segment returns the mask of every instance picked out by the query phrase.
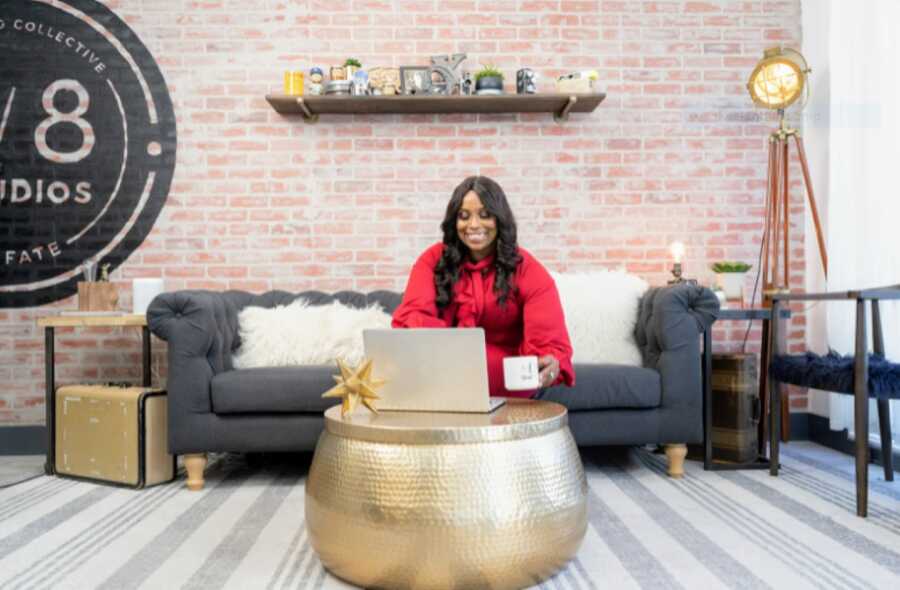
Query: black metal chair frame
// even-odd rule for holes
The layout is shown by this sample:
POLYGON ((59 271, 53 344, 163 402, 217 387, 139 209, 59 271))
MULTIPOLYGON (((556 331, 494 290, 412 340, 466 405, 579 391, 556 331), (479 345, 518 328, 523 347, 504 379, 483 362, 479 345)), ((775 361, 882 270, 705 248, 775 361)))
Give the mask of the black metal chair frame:
MULTIPOLYGON (((854 408, 857 516, 867 517, 869 444, 868 439, 868 403, 869 397, 868 384, 867 301, 871 305, 873 329, 873 350, 875 354, 884 356, 884 344, 879 305, 880 300, 900 300, 900 284, 890 286, 854 291, 819 293, 777 293, 772 295, 772 317, 778 318, 781 307, 793 301, 813 301, 856 300, 856 318, 854 364, 854 408)), ((781 426, 781 412, 777 410, 781 407, 780 392, 769 362, 770 407, 774 410, 769 412, 770 458, 770 474, 777 477, 779 466, 779 446, 781 426)), ((889 399, 877 399, 877 406, 885 477, 886 481, 893 481, 893 474, 889 399)), ((779 329, 778 321, 772 321, 772 340, 774 348, 778 346, 776 334, 779 329)), ((781 354, 776 349, 773 354, 781 354)))

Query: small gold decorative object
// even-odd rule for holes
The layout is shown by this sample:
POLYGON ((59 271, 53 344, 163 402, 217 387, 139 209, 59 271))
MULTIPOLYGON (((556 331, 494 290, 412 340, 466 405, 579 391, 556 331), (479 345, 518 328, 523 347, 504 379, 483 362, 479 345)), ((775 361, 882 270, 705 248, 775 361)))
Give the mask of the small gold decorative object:
POLYGON ((365 413, 344 421, 336 405, 325 412, 326 427, 318 442, 305 489, 305 512, 308 537, 325 568, 341 579, 365 588, 411 588, 422 589, 477 588, 507 589, 529 587, 553 576, 576 554, 587 529, 587 485, 579 453, 568 427, 566 408, 552 402, 512 399, 490 414, 385 411, 378 414, 365 413))
POLYGON ((372 378, 371 374, 372 368, 372 359, 366 359, 354 369, 350 369, 342 360, 338 358, 337 363, 341 372, 341 376, 333 375, 337 384, 321 396, 325 398, 332 397, 342 397, 341 418, 353 412, 360 402, 373 413, 378 414, 374 401, 378 399, 376 389, 384 385, 386 380, 372 378))

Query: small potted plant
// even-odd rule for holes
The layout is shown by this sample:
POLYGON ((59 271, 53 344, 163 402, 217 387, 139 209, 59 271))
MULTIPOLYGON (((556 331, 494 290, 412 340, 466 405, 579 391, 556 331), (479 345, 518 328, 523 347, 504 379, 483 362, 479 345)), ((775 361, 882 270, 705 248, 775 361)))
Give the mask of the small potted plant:
POLYGON ((712 267, 713 272, 716 273, 716 283, 722 289, 727 300, 741 300, 742 296, 746 273, 750 270, 751 265, 738 261, 723 261, 714 263, 712 267))
POLYGON ((486 65, 475 74, 475 87, 477 95, 499 94, 503 94, 503 74, 491 65, 486 65))
POLYGON ((346 79, 352 81, 355 73, 361 66, 360 61, 354 58, 349 58, 344 62, 344 67, 346 74, 346 79))

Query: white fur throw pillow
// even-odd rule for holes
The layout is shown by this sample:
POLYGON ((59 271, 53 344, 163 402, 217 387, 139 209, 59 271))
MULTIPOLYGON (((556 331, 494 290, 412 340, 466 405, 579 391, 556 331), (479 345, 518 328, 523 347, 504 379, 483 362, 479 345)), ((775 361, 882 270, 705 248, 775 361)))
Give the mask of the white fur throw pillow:
POLYGON ((391 317, 377 303, 361 310, 346 306, 337 301, 329 305, 312 306, 304 299, 299 299, 287 305, 268 308, 250 306, 243 309, 238 316, 241 345, 233 359, 235 367, 239 369, 257 367, 285 366, 319 364, 333 364, 338 357, 352 365, 358 364, 364 356, 362 329, 391 328, 391 317))
POLYGON ((641 366, 642 359, 633 334, 637 318, 640 298, 648 288, 648 283, 641 278, 622 272, 608 271, 579 274, 567 274, 551 273, 556 283, 560 296, 573 349, 573 363, 609 363, 641 366))

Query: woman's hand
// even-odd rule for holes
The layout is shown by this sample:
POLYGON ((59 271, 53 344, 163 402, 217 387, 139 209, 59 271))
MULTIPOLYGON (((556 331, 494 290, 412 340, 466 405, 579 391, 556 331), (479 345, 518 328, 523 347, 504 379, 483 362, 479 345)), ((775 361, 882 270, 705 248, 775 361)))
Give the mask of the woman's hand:
POLYGON ((559 376, 560 372, 560 367, 559 362, 553 355, 545 355, 538 358, 540 387, 544 388, 552 386, 559 376))

